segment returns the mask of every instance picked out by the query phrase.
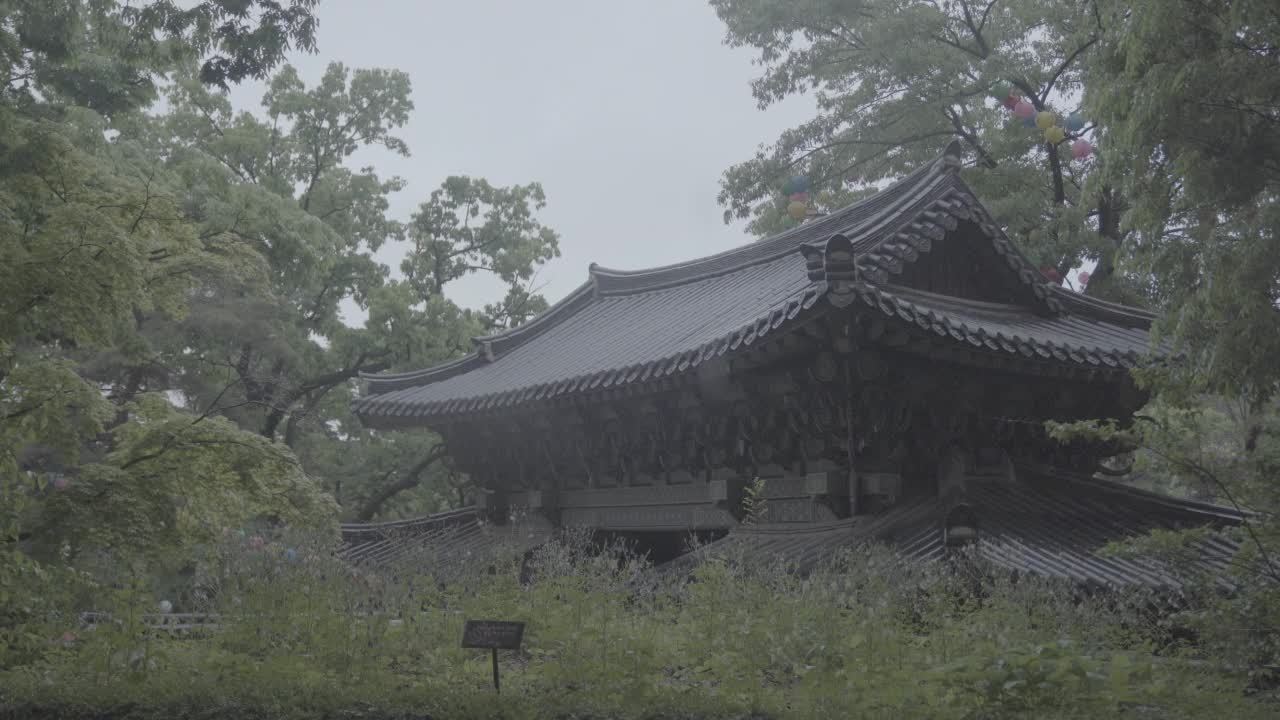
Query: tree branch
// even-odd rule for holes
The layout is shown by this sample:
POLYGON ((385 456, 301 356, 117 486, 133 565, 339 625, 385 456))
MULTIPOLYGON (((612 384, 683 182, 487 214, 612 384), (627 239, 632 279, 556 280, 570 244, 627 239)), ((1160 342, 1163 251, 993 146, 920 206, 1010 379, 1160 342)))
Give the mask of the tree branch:
POLYGON ((415 465, 401 478, 395 482, 384 486, 371 497, 366 502, 355 515, 355 520, 359 522, 366 522, 372 519, 388 500, 401 492, 417 487, 421 481, 421 476, 431 465, 445 457, 447 452, 443 446, 437 446, 424 458, 415 465))
POLYGON ((1043 104, 1047 99, 1054 85, 1066 69, 1086 50, 1098 41, 1098 37, 1094 36, 1071 53, 1059 66, 1050 77, 1039 97, 1040 104, 1043 104))
POLYGON ((361 353, 352 365, 343 369, 321 375, 304 382, 285 394, 276 402, 272 403, 272 409, 264 423, 261 434, 268 439, 274 439, 277 429, 295 403, 306 394, 315 390, 326 389, 346 380, 353 378, 363 372, 378 372, 390 366, 389 362, 382 361, 365 364, 366 360, 373 360, 387 357, 391 352, 388 348, 370 353, 361 353))

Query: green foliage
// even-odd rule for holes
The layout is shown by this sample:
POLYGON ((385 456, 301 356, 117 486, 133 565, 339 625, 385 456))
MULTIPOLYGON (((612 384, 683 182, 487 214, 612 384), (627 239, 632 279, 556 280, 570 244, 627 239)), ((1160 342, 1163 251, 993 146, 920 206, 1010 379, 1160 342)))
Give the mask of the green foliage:
POLYGON ((6 99, 31 106, 88 108, 109 117, 125 114, 150 104, 155 98, 157 84, 178 62, 201 62, 200 75, 205 82, 223 87, 249 77, 262 77, 281 62, 288 49, 313 50, 316 21, 312 13, 317 0, 208 0, 180 5, 170 0, 157 0, 138 6, 113 0, 8 0, 0 5, 0 59, 7 71, 1 91, 6 99))
POLYGON ((155 360, 148 319, 176 322, 187 314, 200 283, 237 276, 243 286, 259 282, 264 266, 253 252, 220 238, 202 239, 172 192, 174 178, 142 144, 122 134, 109 141, 110 120, 88 108, 41 106, 7 97, 0 107, 9 122, 0 127, 0 282, 7 290, 0 302, 0 481, 30 493, 28 531, 40 554, 50 558, 110 545, 123 552, 153 555, 159 543, 182 544, 199 535, 194 525, 174 519, 174 499, 181 498, 191 514, 240 520, 257 512, 310 523, 333 513, 287 452, 224 422, 181 412, 160 396, 143 394, 141 375, 105 376, 103 367, 137 368, 155 360), (68 482, 67 490, 50 492, 49 479, 68 482), (257 489, 231 501, 226 492, 257 489))
POLYGON ((449 177, 418 209, 408 230, 414 249, 401 266, 407 280, 421 296, 441 294, 446 284, 476 271, 493 273, 510 285, 530 281, 537 266, 559 256, 557 234, 536 221, 534 212, 545 207, 545 196, 539 183, 496 189, 486 181, 462 177, 449 177))
POLYGON ((1099 117, 1108 149, 1112 179, 1133 200, 1125 222, 1143 235, 1144 242, 1133 247, 1128 262, 1139 272, 1149 274, 1153 287, 1170 309, 1164 326, 1178 341, 1189 362, 1174 367, 1176 381, 1196 391, 1246 395, 1260 401, 1274 394, 1280 383, 1275 357, 1280 348, 1280 204, 1276 203, 1280 180, 1280 82, 1274 49, 1280 41, 1280 7, 1266 0, 1206 4, 1192 0, 1149 0, 1142 2, 1105 2, 1097 4, 1106 29, 1104 49, 1091 73, 1086 99, 1099 117))
POLYGON ((788 176, 807 174, 823 209, 832 210, 888 180, 900 177, 934 158, 950 139, 960 140, 971 160, 963 174, 1002 226, 1038 262, 1065 271, 1088 259, 1100 261, 1088 291, 1108 290, 1113 256, 1128 239, 1118 231, 1122 202, 1107 186, 1089 181, 1100 160, 1072 161, 1068 142, 1049 148, 1038 130, 1026 128, 990 95, 993 87, 1008 87, 1041 110, 1050 110, 1064 118, 1075 110, 1085 71, 1099 37, 1098 21, 1086 6, 1033 0, 923 2, 919 0, 873 0, 851 4, 834 0, 791 1, 713 0, 712 4, 727 27, 726 44, 756 49, 763 72, 751 86, 761 107, 798 94, 812 93, 818 114, 724 173, 720 198, 727 219, 752 217, 751 232, 764 236, 796 224, 783 213, 787 200, 780 189, 788 176))
POLYGON ((538 267, 558 254, 557 236, 535 219, 546 200, 538 184, 497 188, 481 179, 450 177, 424 202, 407 227, 388 216, 389 196, 405 187, 400 178, 382 179, 370 168, 352 169, 344 163, 361 147, 378 146, 407 156, 409 147, 395 134, 413 111, 408 76, 393 70, 350 70, 334 62, 315 87, 307 88, 289 66, 272 78, 258 114, 234 112, 226 97, 187 77, 173 86, 167 115, 145 120, 123 131, 163 153, 181 185, 182 204, 199 223, 201 238, 221 238, 249 249, 266 261, 267 283, 205 282, 204 300, 180 321, 153 326, 159 365, 174 370, 154 379, 182 392, 187 402, 289 446, 343 505, 346 516, 357 518, 435 510, 458 503, 457 481, 429 440, 392 435, 384 438, 361 427, 348 410, 360 374, 434 364, 470 351, 473 336, 523 320, 547 304, 528 287, 538 267), (510 285, 506 299, 479 312, 462 309, 445 295, 449 283, 475 273, 491 273, 510 285), (373 256, 384 244, 406 239, 412 242, 400 281, 373 256), (363 327, 349 327, 340 315, 343 302, 354 302, 368 313, 363 327))
POLYGON ((196 3, 178 3, 171 0, 154 0, 138 7, 126 7, 121 10, 122 17, 131 25, 136 35, 150 38, 158 35, 168 40, 166 47, 180 56, 204 57, 199 71, 202 82, 223 88, 249 78, 261 78, 282 61, 290 48, 314 52, 317 21, 313 14, 318 0, 209 0, 196 3))
POLYGON ((651 571, 635 557, 604 551, 573 535, 540 548, 524 565, 505 551, 437 579, 428 554, 393 570, 355 570, 328 556, 324 539, 268 535, 261 547, 233 533, 205 546, 185 591, 161 588, 123 573, 95 598, 111 617, 80 628, 60 614, 32 629, 43 638, 74 632, 74 642, 44 643, 0 675, 0 706, 44 713, 120 712, 131 718, 200 711, 205 716, 325 717, 354 711, 367 716, 528 717, 1100 717, 1139 707, 1162 717, 1265 717, 1274 707, 1238 694, 1239 673, 1151 653, 1141 642, 1153 634, 1140 600, 1128 605, 1073 597, 1052 583, 990 575, 977 593, 973 568, 912 567, 880 549, 852 553, 807 577, 733 557, 704 564, 691 581, 635 583, 651 571), (458 648, 463 620, 485 617, 528 622, 522 650, 500 653, 503 693, 496 697, 489 687, 488 652, 458 648), (182 632, 147 630, 159 598, 171 599, 179 611, 211 612, 213 627, 182 632))
POLYGON ((435 363, 468 351, 474 334, 524 321, 547 304, 530 286, 538 266, 557 255, 556 236, 534 217, 546 202, 538 184, 501 188, 470 178, 450 178, 424 205, 411 227, 418 248, 405 267, 437 262, 446 269, 431 285, 391 278, 391 270, 373 257, 385 243, 405 240, 406 226, 389 216, 389 198, 406 183, 347 165, 355 151, 374 146, 407 156, 407 144, 396 135, 413 110, 409 77, 400 71, 330 66, 317 85, 308 88, 287 65, 271 78, 259 112, 236 112, 222 89, 245 77, 266 77, 291 47, 312 48, 314 0, 155 2, 141 6, 68 1, 0 3, 0 50, 12 70, 0 90, 0 297, 0 472, 5 480, 31 476, 68 479, 69 491, 34 495, 27 531, 45 558, 68 549, 79 560, 103 545, 150 555, 206 539, 213 528, 259 516, 306 526, 333 517, 332 493, 350 516, 372 517, 404 493, 393 513, 432 511, 460 503, 462 481, 443 464, 430 435, 372 434, 353 419, 349 408, 361 373, 435 363), (480 312, 460 308, 445 296, 445 284, 476 272, 492 272, 510 285, 505 298, 480 312), (369 314, 363 328, 344 323, 343 303, 354 303, 369 314), (167 97, 163 114, 147 115, 159 87, 167 97))
POLYGON ((765 495, 765 484, 762 478, 756 477, 745 488, 742 503, 743 517, 742 524, 747 525, 752 525, 763 520, 767 517, 767 501, 765 495))
POLYGON ((1280 663, 1280 519, 1280 485, 1275 480, 1280 474, 1280 414, 1273 405, 1261 412, 1251 411, 1252 401, 1225 402, 1201 397, 1197 407, 1157 402, 1139 414, 1140 421, 1126 431, 1104 423, 1076 423, 1053 428, 1059 438, 1115 439, 1119 436, 1135 447, 1131 477, 1153 489, 1187 495, 1249 512, 1242 527, 1226 532, 1241 546, 1228 567, 1232 585, 1225 594, 1216 573, 1198 561, 1205 545, 1222 542, 1216 530, 1158 531, 1108 549, 1117 555, 1161 560, 1186 584, 1189 604, 1169 621, 1197 633, 1197 650, 1261 677, 1273 672, 1280 663))

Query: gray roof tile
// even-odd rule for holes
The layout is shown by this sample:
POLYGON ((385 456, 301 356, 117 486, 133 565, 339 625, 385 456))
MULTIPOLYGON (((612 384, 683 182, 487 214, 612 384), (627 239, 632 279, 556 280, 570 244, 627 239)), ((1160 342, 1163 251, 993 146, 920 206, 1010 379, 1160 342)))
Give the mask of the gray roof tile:
POLYGON ((999 231, 953 169, 957 150, 950 147, 947 154, 866 200, 772 238, 712 256, 661 268, 628 272, 592 267, 590 281, 525 326, 475 340, 485 350, 424 371, 369 376, 369 394, 356 402, 355 410, 369 425, 491 410, 583 391, 648 381, 690 370, 717 356, 742 351, 801 318, 826 293, 826 286, 803 256, 838 234, 850 239, 865 283, 858 294, 867 306, 969 347, 994 352, 1015 353, 1045 361, 1109 368, 1131 368, 1147 350, 1150 315, 1045 286, 1036 270, 999 231), (978 303, 911 290, 890 283, 893 275, 944 236, 960 217, 973 219, 990 232, 993 246, 1029 288, 1027 305, 978 303))

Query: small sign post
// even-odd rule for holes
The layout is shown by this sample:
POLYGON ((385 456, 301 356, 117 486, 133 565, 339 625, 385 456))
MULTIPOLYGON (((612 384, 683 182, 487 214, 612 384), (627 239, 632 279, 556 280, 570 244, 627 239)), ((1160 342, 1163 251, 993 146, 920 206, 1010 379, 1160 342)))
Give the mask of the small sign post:
POLYGON ((497 621, 477 621, 469 620, 465 622, 462 643, 462 648, 476 648, 491 649, 493 680, 496 692, 500 693, 500 684, 497 653, 499 649, 520 649, 525 624, 521 622, 497 621))

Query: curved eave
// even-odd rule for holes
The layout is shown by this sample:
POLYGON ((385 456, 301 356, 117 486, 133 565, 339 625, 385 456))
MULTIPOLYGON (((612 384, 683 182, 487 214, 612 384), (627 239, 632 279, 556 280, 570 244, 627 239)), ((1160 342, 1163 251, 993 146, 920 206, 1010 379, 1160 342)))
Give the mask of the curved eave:
POLYGON ((505 391, 425 403, 416 403, 404 396, 422 384, 404 385, 386 393, 368 395, 355 401, 353 408, 366 426, 376 429, 387 429, 425 425, 449 416, 471 415, 502 411, 515 406, 544 405, 564 397, 589 394, 602 396, 614 392, 655 384, 692 370, 714 359, 744 352, 800 318, 801 313, 817 304, 823 294, 817 286, 810 285, 783 302, 769 308, 750 321, 697 347, 623 367, 573 376, 505 391))
MULTIPOLYGON (((1132 370, 1156 358, 1147 351, 1147 335, 1142 329, 1114 326, 1083 316, 1044 317, 1026 313, 1026 307, 954 298, 897 286, 880 287, 864 283, 857 292, 861 304, 920 337, 933 338, 972 355, 998 358, 1034 372, 1082 371, 1120 381, 1132 370)), ((490 393, 433 400, 419 399, 416 387, 360 399, 355 409, 369 427, 384 428, 436 425, 458 419, 554 405, 568 400, 592 402, 620 393, 646 392, 689 373, 713 358, 736 356, 758 346, 764 337, 804 321, 801 315, 828 294, 823 283, 815 283, 785 302, 758 315, 755 319, 698 347, 633 364, 490 393)), ((815 312, 827 312, 825 304, 815 312)))
POLYGON ((1131 328, 1111 328, 1067 315, 1042 320, 1043 327, 1038 328, 1027 325, 1026 319, 1018 316, 1016 306, 952 298, 907 288, 863 285, 857 293, 864 305, 921 331, 979 352, 1022 358, 1029 361, 1122 374, 1161 357, 1151 352, 1145 333, 1131 328), (1055 339, 1046 339, 1047 329, 1060 327, 1055 339), (1108 346, 1098 344, 1097 338, 1107 339, 1108 346), (1094 343, 1083 339, 1094 338, 1094 343))

